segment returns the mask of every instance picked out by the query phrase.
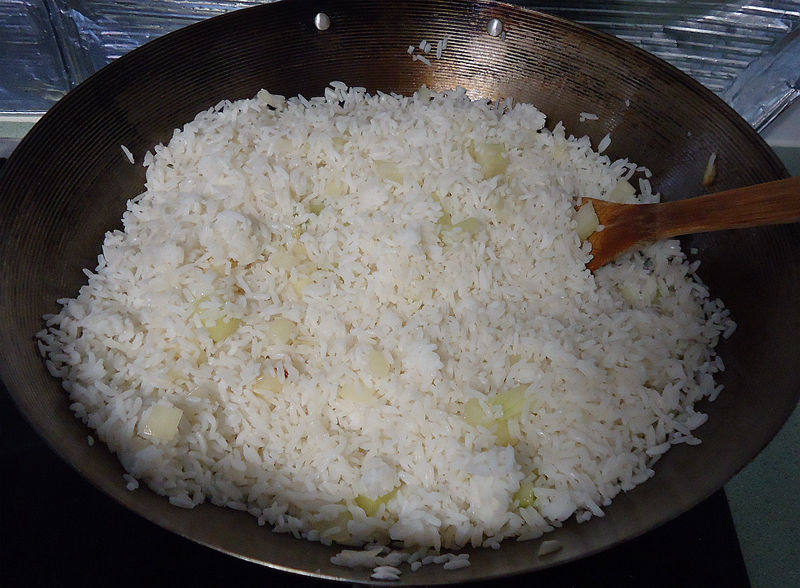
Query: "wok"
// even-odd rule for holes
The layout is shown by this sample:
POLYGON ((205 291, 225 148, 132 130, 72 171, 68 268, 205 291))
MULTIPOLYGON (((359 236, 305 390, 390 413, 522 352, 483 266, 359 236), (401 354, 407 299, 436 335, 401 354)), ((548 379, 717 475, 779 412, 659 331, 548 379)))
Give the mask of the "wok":
MULTIPOLYGON (((717 190, 783 178, 787 172, 757 134, 717 97, 675 68, 622 41, 573 23, 506 4, 465 0, 351 0, 284 0, 207 20, 151 42, 98 72, 56 104, 24 139, 8 161, 0 178, 0 373, 17 406, 52 449, 110 497, 157 524, 194 541, 248 560, 317 577, 368 582, 369 571, 334 567, 328 559, 338 550, 268 532, 247 514, 206 505, 187 512, 144 488, 128 493, 117 461, 103 445, 87 446, 87 429, 69 413, 67 396, 45 370, 32 337, 43 325, 42 314, 56 311, 56 298, 75 295, 84 278, 81 267, 94 268, 105 231, 119 227, 126 200, 143 191, 144 168, 130 165, 119 148, 124 143, 140 161, 147 148, 170 139, 172 130, 221 100, 251 97, 261 88, 285 95, 319 95, 330 80, 408 94, 424 83, 438 89, 465 86, 472 97, 510 97, 535 104, 548 115, 550 126, 562 119, 571 133, 590 136, 595 143, 609 131, 613 134, 611 157, 628 156, 653 170, 653 187, 665 196, 694 196, 706 191, 700 182, 710 153, 718 154, 717 190), (406 50, 424 39, 434 42, 448 36, 445 54, 430 67, 411 59, 406 50), (494 17, 503 21, 505 36, 489 36, 486 23, 494 17), (318 11, 330 16, 330 28, 320 32, 313 23, 318 11), (600 120, 579 122, 581 111, 597 113, 600 120)), ((472 550, 472 567, 451 572, 434 565, 401 577, 401 583, 449 583, 526 572, 582 557, 636 536, 684 512, 722 486, 769 442, 795 406, 800 390, 800 348, 792 343, 800 325, 800 227, 794 225, 692 236, 683 245, 698 248, 702 278, 726 303, 740 327, 719 349, 728 369, 718 380, 727 388, 716 402, 701 406, 711 417, 697 432, 704 442, 698 447, 677 446, 657 464, 655 479, 617 498, 605 516, 581 525, 571 522, 550 535, 564 546, 550 558, 537 558, 537 542, 506 542, 500 551, 472 550)))

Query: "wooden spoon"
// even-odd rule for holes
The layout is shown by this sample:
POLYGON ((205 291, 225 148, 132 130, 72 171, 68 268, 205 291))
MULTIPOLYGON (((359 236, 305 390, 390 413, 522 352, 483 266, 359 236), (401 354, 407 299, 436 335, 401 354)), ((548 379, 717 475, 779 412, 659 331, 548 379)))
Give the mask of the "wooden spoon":
POLYGON ((686 234, 796 222, 800 221, 800 176, 792 178, 724 191, 685 200, 654 204, 619 204, 591 198, 582 198, 592 205, 603 230, 594 232, 586 239, 592 243, 593 258, 586 266, 592 271, 614 260, 623 253, 651 242, 686 234))

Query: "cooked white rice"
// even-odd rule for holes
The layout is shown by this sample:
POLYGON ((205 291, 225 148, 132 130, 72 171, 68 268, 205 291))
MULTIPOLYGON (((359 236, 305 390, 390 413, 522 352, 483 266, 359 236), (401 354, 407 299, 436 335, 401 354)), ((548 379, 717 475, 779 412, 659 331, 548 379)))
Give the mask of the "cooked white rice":
POLYGON ((446 48, 449 37, 445 37, 436 42, 435 51, 433 44, 423 39, 416 48, 413 44, 408 46, 407 53, 411 55, 413 61, 419 61, 431 67, 432 63, 431 58, 415 52, 418 48, 423 54, 429 54, 433 51, 436 58, 441 59, 443 52, 446 48))
POLYGON ((599 515, 616 495, 653 477, 653 464, 673 443, 698 442, 691 432, 707 419, 692 404, 717 392, 712 375, 723 368, 712 352, 721 332, 734 328, 726 312, 694 275, 676 241, 659 242, 593 274, 584 267, 592 253, 576 235, 575 204, 580 195, 640 202, 627 181, 637 164, 598 155, 587 138, 567 137, 562 125, 546 130, 544 115, 528 104, 471 102, 463 90, 400 97, 332 84, 323 98, 284 98, 261 91, 255 99, 222 103, 203 113, 146 156, 147 190, 129 202, 122 230, 107 233, 98 265, 76 298, 59 300, 63 308, 37 336, 48 367, 70 394, 72 410, 116 453, 129 474, 179 506, 190 507, 206 500, 249 512, 278 530, 325 543, 380 544, 368 552, 343 552, 336 563, 371 566, 440 563, 462 568, 469 559, 423 554, 443 547, 496 546, 505 538, 534 539, 574 515, 581 521, 599 515), (379 554, 390 539, 406 549, 397 556, 379 554))
POLYGON ((601 140, 598 144, 597 148, 597 152, 601 154, 610 146, 611 142, 611 138, 610 134, 606 134, 601 140))
POLYGON ((130 150, 124 145, 120 145, 121 148, 124 154, 130 163, 133 164, 135 163, 134 157, 130 150))

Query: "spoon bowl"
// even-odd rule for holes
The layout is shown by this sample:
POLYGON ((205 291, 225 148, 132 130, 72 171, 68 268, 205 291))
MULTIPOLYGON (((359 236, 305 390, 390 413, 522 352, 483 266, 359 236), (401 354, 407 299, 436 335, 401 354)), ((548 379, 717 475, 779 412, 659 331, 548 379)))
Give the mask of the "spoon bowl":
POLYGON ((592 206, 601 230, 595 230, 587 239, 592 245, 593 258, 586 266, 593 271, 613 261, 626 252, 650 242, 695 233, 789 223, 800 221, 800 177, 786 179, 714 193, 699 197, 670 202, 650 204, 622 204, 585 197, 583 206, 592 206))

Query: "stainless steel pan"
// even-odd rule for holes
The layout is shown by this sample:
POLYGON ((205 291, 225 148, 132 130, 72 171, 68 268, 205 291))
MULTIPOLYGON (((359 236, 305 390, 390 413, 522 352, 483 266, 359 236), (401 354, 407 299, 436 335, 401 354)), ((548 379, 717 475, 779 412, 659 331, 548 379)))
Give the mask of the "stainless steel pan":
MULTIPOLYGON (((66 395, 45 370, 32 337, 42 326, 41 315, 56 310, 55 299, 76 293, 84 278, 81 267, 94 267, 105 230, 119 227, 126 200, 142 191, 144 172, 123 158, 119 144, 124 144, 138 157, 200 111, 222 100, 252 97, 261 87, 286 95, 319 95, 330 80, 408 94, 424 83, 434 88, 467 87, 472 95, 532 102, 576 135, 589 134, 596 143, 607 132, 613 133, 612 156, 629 156, 654 171, 653 185, 668 199, 702 194, 701 178, 710 153, 717 153, 718 177, 714 190, 782 178, 787 172, 756 133, 714 95, 671 66, 626 43, 563 20, 499 3, 463 0, 351 0, 287 0, 214 18, 151 42, 97 73, 53 107, 14 152, 0 175, 0 373, 17 406, 53 449, 105 493, 153 522, 197 542, 249 560, 320 577, 366 581, 370 572, 334 567, 328 560, 337 550, 270 533, 245 514, 206 505, 189 512, 144 489, 127 492, 117 460, 102 445, 87 446, 87 429, 69 413, 66 395), (430 67, 412 60, 405 50, 423 39, 434 41, 448 36, 446 53, 430 67), (502 21, 505 35, 489 36, 486 25, 492 17, 502 21), (330 16, 330 28, 320 32, 313 23, 319 11, 330 16), (579 123, 580 111, 598 113, 599 121, 579 123)), ((644 532, 680 514, 719 488, 767 444, 795 406, 800 388, 800 348, 795 344, 800 328, 800 230, 796 225, 690 237, 684 245, 699 249, 700 275, 731 310, 740 328, 720 349, 728 369, 720 379, 727 389, 707 410, 711 418, 698 432, 704 443, 697 447, 676 447, 658 463, 655 479, 616 499, 605 517, 581 525, 570 523, 550 536, 564 543, 563 551, 545 560, 537 558, 537 542, 507 542, 500 551, 478 550, 471 553, 472 567, 452 572, 431 566, 402 576, 401 583, 448 583, 524 572, 586 556, 644 532)))

